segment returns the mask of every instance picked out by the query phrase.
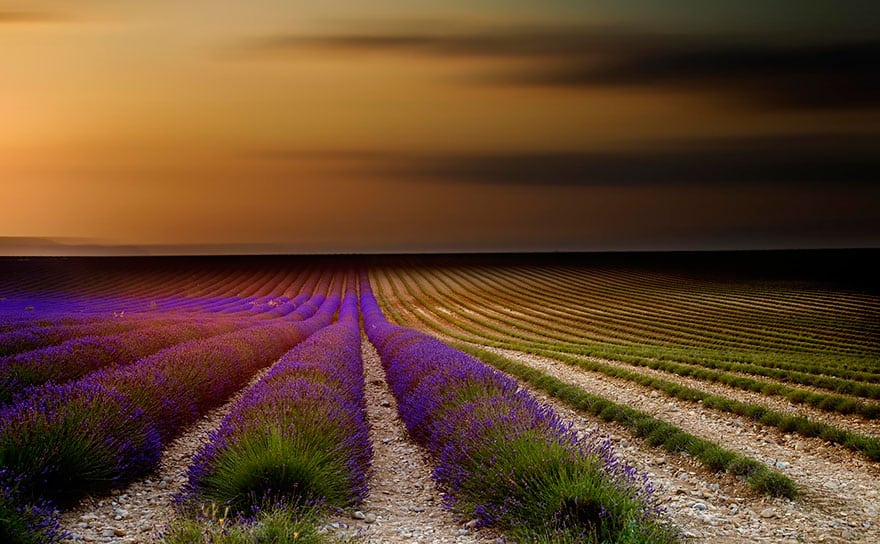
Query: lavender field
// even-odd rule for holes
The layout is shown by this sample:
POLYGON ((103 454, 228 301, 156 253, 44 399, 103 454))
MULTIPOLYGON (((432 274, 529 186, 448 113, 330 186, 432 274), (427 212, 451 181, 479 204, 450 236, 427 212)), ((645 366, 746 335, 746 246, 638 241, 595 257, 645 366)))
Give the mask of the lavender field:
POLYGON ((0 541, 13 543, 488 542, 872 542, 880 540, 880 297, 868 274, 852 275, 796 267, 728 266, 697 258, 492 256, 118 258, 0 259, 0 541))

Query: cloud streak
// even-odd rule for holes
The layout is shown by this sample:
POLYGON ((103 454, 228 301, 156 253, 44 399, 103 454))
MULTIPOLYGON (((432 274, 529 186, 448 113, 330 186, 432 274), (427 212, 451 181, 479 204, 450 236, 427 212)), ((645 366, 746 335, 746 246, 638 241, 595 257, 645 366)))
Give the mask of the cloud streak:
POLYGON ((502 73, 487 73, 474 79, 481 82, 507 85, 588 88, 607 86, 629 86, 649 88, 682 88, 696 91, 728 94, 753 107, 769 109, 843 109, 880 108, 880 40, 792 43, 767 40, 666 34, 630 28, 567 25, 473 29, 464 32, 454 25, 445 29, 441 26, 432 30, 407 30, 403 28, 330 34, 316 36, 274 35, 251 43, 251 50, 276 54, 288 51, 319 51, 352 55, 368 53, 420 55, 438 57, 484 58, 519 61, 514 68, 505 63, 502 73))
POLYGON ((306 152, 273 150, 259 155, 265 159, 275 160, 311 158, 333 164, 342 160, 356 160, 358 169, 365 175, 419 181, 440 181, 487 185, 559 187, 564 186, 680 186, 685 185, 726 186, 783 184, 794 187, 823 186, 878 187, 880 167, 880 134, 812 134, 797 136, 781 136, 679 142, 658 147, 607 152, 519 152, 440 154, 416 154, 370 151, 328 151, 306 152))
POLYGON ((51 23, 65 21, 67 18, 60 15, 40 12, 16 11, 6 11, 0 10, 0 25, 32 24, 37 23, 51 23))

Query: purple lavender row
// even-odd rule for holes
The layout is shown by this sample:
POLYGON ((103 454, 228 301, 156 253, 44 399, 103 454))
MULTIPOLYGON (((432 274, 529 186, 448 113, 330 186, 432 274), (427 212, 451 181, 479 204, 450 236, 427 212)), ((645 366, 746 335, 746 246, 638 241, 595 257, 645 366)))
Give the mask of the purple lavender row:
POLYGON ((156 320, 152 324, 146 323, 133 330, 119 334, 75 338, 56 345, 0 358, 0 406, 9 402, 17 395, 26 394, 25 388, 51 381, 58 384, 80 378, 99 369, 130 364, 161 349, 190 340, 227 333, 254 323, 244 320, 203 318, 199 319, 179 320, 156 320))
POLYGON ((0 334, 0 356, 5 356, 37 349, 57 344, 75 338, 84 336, 122 333, 137 328, 141 324, 135 319, 115 319, 109 318, 99 321, 80 324, 45 326, 40 325, 24 326, 0 334))
POLYGON ((227 504, 237 512, 250 513, 252 507, 267 504, 304 504, 316 502, 339 507, 363 500, 367 490, 367 475, 372 453, 366 421, 360 335, 357 311, 357 296, 352 283, 340 308, 339 322, 324 328, 282 356, 266 376, 248 390, 211 436, 210 442, 194 459, 189 474, 188 498, 227 504))
POLYGON ((19 477, 18 494, 24 500, 49 499, 62 506, 69 505, 83 495, 116 487, 156 467, 163 444, 180 433, 182 429, 222 402, 249 380, 254 373, 330 322, 339 304, 339 296, 318 297, 325 301, 315 315, 301 321, 290 319, 270 321, 242 330, 177 345, 126 366, 98 371, 78 381, 59 386, 49 384, 36 388, 30 396, 0 410, 0 467, 19 477))
MULTIPOLYGON (((0 356, 4 356, 54 345, 74 338, 86 336, 100 336, 124 332, 144 326, 152 326, 157 314, 156 310, 146 313, 128 313, 129 317, 124 317, 124 313, 117 312, 115 318, 112 313, 99 321, 90 321, 85 323, 65 324, 70 320, 65 320, 56 325, 53 320, 48 322, 22 323, 20 327, 0 334, 0 356)), ((190 302, 184 299, 179 299, 163 304, 162 315, 167 319, 179 315, 178 319, 193 319, 185 314, 177 314, 190 302)), ((238 299, 226 298, 215 305, 214 313, 231 308, 244 316, 254 312, 252 307, 242 305, 238 299)), ((116 308, 131 306, 117 301, 116 308)))
POLYGON ((389 385, 398 403, 398 411, 411 436, 436 458, 434 477, 445 490, 446 504, 465 516, 473 516, 483 524, 499 526, 516 540, 666 542, 673 539, 668 530, 657 521, 650 500, 650 486, 614 457, 609 443, 576 434, 556 413, 519 387, 517 382, 472 357, 418 331, 388 323, 372 293, 367 275, 361 277, 361 305, 366 333, 379 352, 389 385))

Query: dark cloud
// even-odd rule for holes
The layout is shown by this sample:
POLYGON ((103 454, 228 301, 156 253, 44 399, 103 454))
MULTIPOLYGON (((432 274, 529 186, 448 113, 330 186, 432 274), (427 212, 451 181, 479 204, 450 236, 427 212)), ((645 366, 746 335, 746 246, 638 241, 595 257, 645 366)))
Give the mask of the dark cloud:
POLYGON ((788 108, 859 108, 880 107, 880 42, 865 41, 856 43, 789 45, 743 44, 707 44, 693 48, 672 47, 665 49, 624 52, 598 65, 592 62, 573 62, 551 69, 532 66, 509 76, 511 82, 523 84, 575 86, 622 85, 693 88, 737 95, 760 106, 788 108))
POLYGON ((880 134, 858 135, 813 134, 798 136, 785 136, 682 142, 657 147, 610 152, 507 153, 424 155, 365 152, 272 153, 274 158, 295 157, 319 158, 332 163, 337 160, 357 158, 363 173, 412 180, 430 180, 493 185, 580 186, 759 185, 766 184, 797 186, 880 186, 880 134))
POLYGON ((383 52, 414 53, 443 56, 469 56, 523 58, 578 58, 640 45, 649 48, 659 37, 649 34, 632 32, 616 28, 592 26, 523 26, 462 31, 449 24, 447 29, 439 22, 439 29, 415 31, 401 27, 395 27, 381 31, 342 33, 316 36, 278 35, 256 41, 250 44, 256 50, 281 52, 285 50, 306 49, 355 53, 383 52))
POLYGON ((668 34, 617 27, 577 26, 572 25, 494 28, 463 31, 453 26, 446 30, 441 26, 432 30, 408 31, 402 28, 381 31, 344 33, 316 36, 279 35, 261 40, 251 46, 260 51, 317 50, 351 54, 376 52, 417 54, 435 56, 484 57, 520 60, 514 69, 507 64, 503 73, 484 74, 478 81, 514 85, 585 87, 608 86, 639 86, 647 88, 680 88, 728 94, 758 108, 841 109, 880 107, 880 40, 870 39, 848 42, 821 42, 821 35, 808 42, 782 42, 778 39, 668 34))

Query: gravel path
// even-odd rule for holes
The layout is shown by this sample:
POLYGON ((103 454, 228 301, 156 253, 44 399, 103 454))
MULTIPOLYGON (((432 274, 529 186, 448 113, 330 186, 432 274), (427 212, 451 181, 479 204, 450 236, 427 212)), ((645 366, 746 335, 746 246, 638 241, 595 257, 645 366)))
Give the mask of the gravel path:
POLYGON ((397 416, 395 400, 386 383, 378 354, 368 340, 363 340, 363 360, 365 369, 367 413, 374 453, 369 495, 362 504, 332 520, 329 527, 356 542, 375 543, 475 544, 496 541, 496 535, 487 529, 473 530, 466 520, 456 520, 451 513, 442 507, 442 496, 431 477, 433 466, 426 453, 418 446, 409 440, 402 420, 397 416))

